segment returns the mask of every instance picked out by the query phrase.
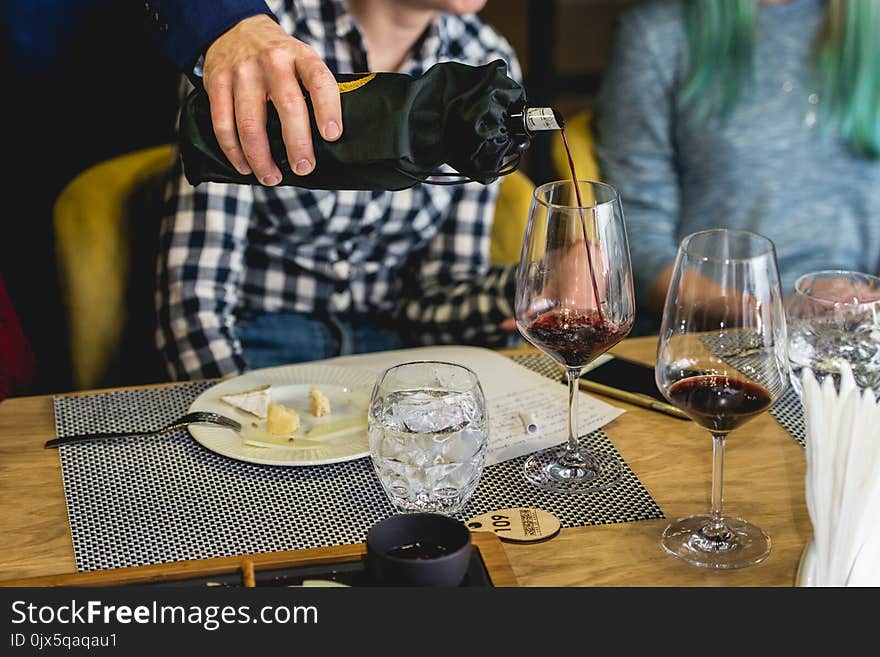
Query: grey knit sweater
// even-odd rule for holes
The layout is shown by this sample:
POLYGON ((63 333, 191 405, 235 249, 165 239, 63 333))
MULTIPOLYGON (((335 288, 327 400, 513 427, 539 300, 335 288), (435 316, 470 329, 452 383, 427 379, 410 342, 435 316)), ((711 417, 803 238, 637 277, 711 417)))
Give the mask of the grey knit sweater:
POLYGON ((680 239, 691 232, 716 227, 733 227, 755 231, 772 239, 776 245, 783 293, 790 294, 795 280, 802 273, 829 268, 853 269, 875 274, 880 270, 880 163, 859 157, 847 144, 821 126, 819 89, 814 80, 813 45, 824 10, 823 0, 796 0, 783 4, 762 4, 759 8, 753 84, 727 120, 697 121, 692 110, 680 100, 689 61, 681 5, 678 1, 654 1, 641 4, 623 15, 596 109, 596 146, 603 178, 618 188, 621 195, 633 261, 639 306, 645 306, 649 289, 661 270, 673 262, 680 239))

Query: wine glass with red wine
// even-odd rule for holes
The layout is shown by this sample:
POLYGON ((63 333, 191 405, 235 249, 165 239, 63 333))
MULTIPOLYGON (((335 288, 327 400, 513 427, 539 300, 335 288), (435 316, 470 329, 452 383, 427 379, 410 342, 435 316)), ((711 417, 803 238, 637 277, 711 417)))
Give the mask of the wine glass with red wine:
POLYGON ((666 552, 694 565, 711 568, 740 568, 758 563, 770 555, 770 537, 756 525, 722 512, 724 448, 728 434, 769 408, 783 394, 788 382, 785 319, 774 245, 768 238, 747 231, 720 229, 697 232, 684 238, 680 244, 666 300, 662 321, 655 374, 657 384, 664 396, 713 436, 713 468, 710 512, 676 520, 667 527, 661 541, 666 552))
POLYGON ((544 490, 567 493, 585 493, 605 489, 620 480, 621 468, 615 456, 590 450, 578 442, 578 381, 583 368, 626 336, 634 321, 634 299, 629 251, 619 197, 612 187, 598 182, 568 180, 543 184, 535 190, 516 279, 515 319, 519 330, 526 339, 561 365, 567 374, 569 393, 568 443, 538 452, 528 458, 524 467, 526 479, 544 490))

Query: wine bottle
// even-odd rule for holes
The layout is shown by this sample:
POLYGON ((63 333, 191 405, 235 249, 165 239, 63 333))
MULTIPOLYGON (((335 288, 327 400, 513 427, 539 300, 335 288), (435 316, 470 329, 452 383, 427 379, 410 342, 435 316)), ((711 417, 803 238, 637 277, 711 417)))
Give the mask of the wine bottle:
MULTIPOLYGON (((293 173, 287 158, 278 115, 270 101, 267 108, 270 150, 282 173, 281 185, 333 190, 401 190, 422 182, 442 184, 476 181, 487 184, 516 169, 524 151, 537 132, 562 129, 562 117, 553 108, 528 106, 523 87, 506 75, 506 63, 499 59, 481 67, 451 62, 438 63, 418 77, 395 73, 338 74, 344 130, 341 138, 333 142, 324 141, 316 129, 313 108, 307 96, 316 164, 313 172, 303 177, 293 173), (456 172, 438 171, 444 163, 456 172)), ((197 87, 187 96, 182 107, 180 126, 180 150, 186 178, 193 186, 206 181, 258 185, 255 175, 242 175, 228 162, 214 135, 208 97, 203 87, 197 87)))

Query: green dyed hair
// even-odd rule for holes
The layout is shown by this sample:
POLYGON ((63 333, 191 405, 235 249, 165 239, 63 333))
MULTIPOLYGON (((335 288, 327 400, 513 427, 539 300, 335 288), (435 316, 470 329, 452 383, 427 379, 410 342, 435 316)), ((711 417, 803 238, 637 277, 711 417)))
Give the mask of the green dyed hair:
MULTIPOLYGON (((816 76, 820 86, 824 124, 837 132, 859 153, 872 159, 880 158, 880 3, 875 0, 828 0, 824 22, 816 47, 816 76)), ((683 93, 684 102, 691 103, 699 118, 715 115, 724 116, 733 108, 750 82, 755 38, 756 17, 760 0, 685 0, 685 18, 690 63, 683 93)))

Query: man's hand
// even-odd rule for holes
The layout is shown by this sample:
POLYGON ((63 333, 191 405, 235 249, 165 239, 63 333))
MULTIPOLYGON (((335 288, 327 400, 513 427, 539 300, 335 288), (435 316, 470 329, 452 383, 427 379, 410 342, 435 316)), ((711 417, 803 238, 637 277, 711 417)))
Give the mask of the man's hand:
POLYGON ((598 243, 591 239, 588 243, 590 251, 589 257, 582 238, 578 237, 559 250, 559 255, 554 260, 552 274, 541 296, 556 299, 562 307, 586 311, 597 310, 597 296, 599 302, 606 297, 606 290, 611 269, 606 262, 606 254, 602 252, 598 243))
POLYGON ((209 97, 214 130, 220 146, 232 165, 243 175, 253 172, 262 185, 275 186, 281 179, 281 172, 271 156, 266 128, 266 100, 271 100, 279 115, 288 159, 295 174, 306 175, 315 168, 308 109, 303 96, 303 87, 309 92, 320 134, 329 142, 338 139, 342 132, 340 96, 334 76, 312 48, 289 35, 269 16, 261 15, 245 19, 216 39, 207 51, 203 69, 204 85, 209 97))
MULTIPOLYGON (((551 307, 567 308, 587 311, 596 309, 596 295, 600 301, 605 297, 610 269, 606 264, 605 256, 595 241, 589 241, 590 255, 589 259, 583 240, 579 237, 565 245, 559 247, 546 259, 552 270, 544 282, 542 289, 534 295, 531 308, 526 313, 528 321, 551 307), (593 290, 593 275, 597 276, 593 290)), ((507 318, 500 323, 499 327, 502 331, 514 332, 518 329, 514 318, 507 318)))
POLYGON ((655 280, 649 293, 649 305, 650 309, 662 316, 668 289, 672 279, 674 268, 674 264, 670 264, 664 268, 655 280))
MULTIPOLYGON (((770 299, 754 293, 753 289, 740 290, 733 280, 730 286, 720 283, 693 269, 687 269, 677 278, 677 284, 670 290, 672 303, 681 309, 678 314, 678 320, 687 323, 690 331, 715 331, 721 327, 734 328, 738 327, 759 326, 765 311, 765 305, 770 299)), ((668 275, 671 280, 673 274, 671 268, 666 270, 658 277, 658 282, 668 275)), ((658 310, 663 315, 666 298, 658 310)))

